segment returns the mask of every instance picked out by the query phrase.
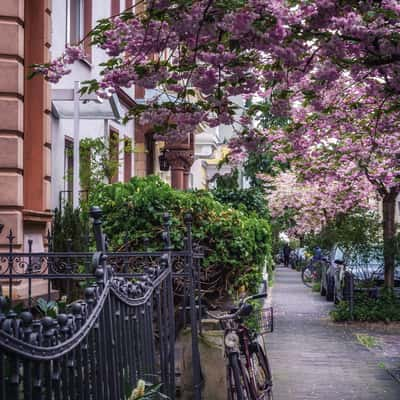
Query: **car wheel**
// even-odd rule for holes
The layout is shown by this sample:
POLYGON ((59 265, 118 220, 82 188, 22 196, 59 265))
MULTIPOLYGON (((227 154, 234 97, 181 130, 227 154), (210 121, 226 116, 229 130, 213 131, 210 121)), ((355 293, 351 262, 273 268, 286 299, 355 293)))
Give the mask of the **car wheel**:
POLYGON ((334 299, 334 281, 333 283, 332 279, 328 279, 327 282, 326 299, 328 301, 333 301, 334 299))
POLYGON ((334 303, 335 305, 339 304, 339 300, 336 294, 334 296, 334 303))
POLYGON ((322 296, 326 296, 326 286, 325 288, 324 283, 321 279, 321 284, 320 295, 322 296))
POLYGON ((338 295, 338 289, 337 291, 335 284, 334 286, 334 303, 335 305, 339 304, 340 300, 339 296, 338 295))

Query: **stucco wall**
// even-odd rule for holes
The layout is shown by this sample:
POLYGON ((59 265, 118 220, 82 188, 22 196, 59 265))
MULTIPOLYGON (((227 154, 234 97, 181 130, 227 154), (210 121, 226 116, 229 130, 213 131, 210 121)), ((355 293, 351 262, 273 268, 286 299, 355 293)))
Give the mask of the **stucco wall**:
MULTIPOLYGON (((73 119, 56 119, 53 115, 52 124, 53 151, 52 160, 53 158, 52 178, 52 208, 57 207, 59 200, 59 192, 66 189, 66 183, 64 167, 65 137, 73 138, 73 119)), ((107 138, 109 134, 110 128, 114 128, 119 134, 120 141, 124 138, 128 138, 134 141, 134 124, 132 120, 128 124, 124 125, 115 120, 93 119, 80 119, 80 138, 107 138)), ((77 62, 72 67, 72 72, 63 78, 60 82, 53 86, 54 89, 73 89, 75 81, 82 81, 96 78, 98 80, 100 69, 99 64, 107 59, 105 52, 97 47, 92 47, 92 60, 91 65, 83 62, 77 62)), ((53 43, 52 50, 52 57, 57 57, 61 55, 65 47, 67 33, 67 4, 66 0, 56 0, 54 4, 52 18, 54 28, 52 34, 53 43)), ((94 26, 97 20, 111 16, 111 0, 92 0, 93 7, 92 12, 92 26, 94 26)), ((124 176, 123 153, 122 144, 120 142, 120 165, 118 173, 118 180, 123 182, 124 176)), ((132 155, 131 175, 134 176, 134 155, 132 155)), ((120 0, 121 11, 125 9, 125 0, 120 0)), ((122 106, 123 114, 127 110, 122 106)), ((133 89, 129 91, 133 94, 133 89)))

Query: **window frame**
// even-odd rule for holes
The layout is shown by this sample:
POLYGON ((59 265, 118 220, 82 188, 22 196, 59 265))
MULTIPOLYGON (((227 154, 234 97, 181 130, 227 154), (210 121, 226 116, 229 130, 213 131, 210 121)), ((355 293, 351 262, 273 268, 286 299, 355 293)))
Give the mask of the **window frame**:
MULTIPOLYGON (((92 28, 92 11, 93 7, 92 0, 66 0, 66 44, 74 46, 78 45, 88 34, 92 28), (76 13, 76 24, 74 34, 72 31, 72 23, 71 19, 72 15, 72 4, 78 4, 79 8, 79 12, 76 13)), ((84 50, 86 60, 91 64, 92 58, 92 48, 90 44, 90 39, 88 38, 83 41, 82 46, 84 50)))
POLYGON ((129 182, 129 181, 132 177, 132 163, 133 159, 132 154, 132 139, 126 136, 124 139, 124 182, 129 182))
POLYGON ((67 194, 67 198, 68 198, 67 202, 72 202, 72 195, 74 183, 73 169, 74 159, 74 139, 68 136, 64 136, 64 168, 63 172, 64 176, 64 190, 67 194))
POLYGON ((108 145, 109 149, 109 160, 112 161, 116 161, 118 165, 116 171, 114 175, 109 177, 109 183, 115 183, 119 182, 119 171, 120 155, 119 142, 120 142, 119 138, 120 134, 118 130, 113 127, 111 127, 109 131, 108 145))

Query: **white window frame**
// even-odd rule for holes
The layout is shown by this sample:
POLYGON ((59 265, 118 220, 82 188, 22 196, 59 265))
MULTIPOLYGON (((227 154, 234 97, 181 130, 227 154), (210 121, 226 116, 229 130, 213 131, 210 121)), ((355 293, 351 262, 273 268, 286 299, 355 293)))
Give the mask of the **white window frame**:
MULTIPOLYGON (((71 2, 74 1, 74 2, 78 1, 79 3, 79 12, 77 16, 77 26, 79 27, 78 38, 77 42, 81 41, 83 39, 84 35, 84 0, 66 0, 66 43, 69 44, 78 44, 76 43, 71 43, 71 2)), ((76 31, 75 34, 77 33, 76 31)))

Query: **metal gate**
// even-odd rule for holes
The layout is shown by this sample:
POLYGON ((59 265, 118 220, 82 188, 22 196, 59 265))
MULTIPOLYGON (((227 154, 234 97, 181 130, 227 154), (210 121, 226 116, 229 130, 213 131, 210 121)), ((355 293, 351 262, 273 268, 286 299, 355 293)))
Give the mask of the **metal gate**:
POLYGON ((104 236, 101 230, 101 210, 91 209, 97 253, 36 253, 31 251, 31 242, 27 253, 14 253, 12 231, 9 236, 9 252, 0 254, 0 282, 3 290, 0 299, 0 400, 37 399, 123 400, 127 398, 139 379, 161 384, 161 391, 171 399, 175 399, 175 327, 178 316, 186 325, 189 319, 192 329, 193 371, 195 386, 195 398, 200 400, 200 361, 197 347, 200 313, 199 262, 201 255, 193 251, 191 235, 191 219, 187 217, 187 238, 185 248, 181 251, 172 251, 169 236, 169 219, 165 218, 163 237, 166 249, 161 252, 135 252, 111 253, 106 251, 104 236), (76 299, 62 310, 62 303, 53 303, 52 298, 59 298, 61 290, 76 299), (35 294, 36 287, 46 288, 45 299, 39 300, 35 294), (175 281, 179 281, 181 295, 177 301, 175 281), (25 289, 24 301, 18 301, 17 297, 25 289))

